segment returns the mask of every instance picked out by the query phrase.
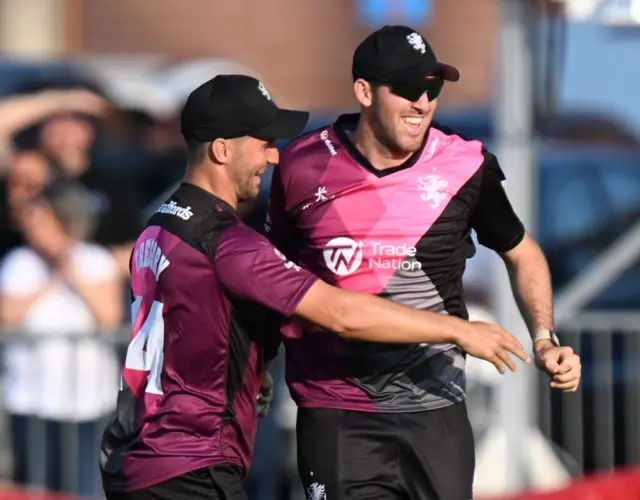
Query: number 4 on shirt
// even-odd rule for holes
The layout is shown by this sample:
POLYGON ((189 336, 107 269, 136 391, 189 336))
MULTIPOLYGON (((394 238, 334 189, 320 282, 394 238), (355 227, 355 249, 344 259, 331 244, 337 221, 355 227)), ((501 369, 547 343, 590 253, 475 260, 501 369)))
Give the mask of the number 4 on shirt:
MULTIPOLYGON (((163 315, 163 303, 154 301, 141 328, 135 332, 132 340, 128 347, 125 362, 125 371, 137 372, 132 377, 135 382, 135 387, 129 387, 137 395, 146 378, 146 393, 162 395, 163 393, 160 382, 163 365, 164 328, 163 315), (145 376, 148 371, 148 376, 145 376)), ((132 320, 135 325, 141 307, 142 297, 137 297, 131 306, 132 320)))

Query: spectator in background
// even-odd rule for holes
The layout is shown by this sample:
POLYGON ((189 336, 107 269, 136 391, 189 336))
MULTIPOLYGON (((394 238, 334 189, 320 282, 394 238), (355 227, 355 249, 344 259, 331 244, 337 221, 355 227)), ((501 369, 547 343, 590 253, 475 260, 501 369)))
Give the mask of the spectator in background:
POLYGON ((15 328, 31 337, 9 338, 4 355, 7 380, 5 388, 5 405, 11 419, 15 465, 15 480, 24 485, 31 451, 28 446, 27 417, 34 417, 43 423, 45 429, 46 465, 46 487, 53 490, 62 490, 63 448, 72 444, 65 440, 61 431, 63 422, 78 423, 78 494, 90 495, 99 493, 99 481, 95 459, 98 453, 97 441, 102 419, 116 408, 114 396, 118 389, 118 363, 113 351, 93 335, 100 330, 113 331, 122 321, 121 278, 113 256, 101 246, 85 243, 93 222, 86 191, 81 185, 67 180, 54 182, 26 204, 19 217, 26 245, 12 250, 0 264, 0 320, 3 328, 15 328))
MULTIPOLYGON (((24 87, 20 95, 15 95, 0 101, 0 165, 7 166, 14 151, 15 141, 17 134, 29 129, 51 117, 61 113, 80 113, 87 116, 98 117, 103 115, 107 107, 107 103, 100 97, 90 91, 81 89, 72 89, 64 90, 29 88, 24 87)), ((4 169, 0 169, 0 173, 4 173, 4 169)))
POLYGON ((21 151, 12 157, 5 181, 0 186, 0 259, 12 248, 22 245, 24 240, 18 226, 18 213, 28 200, 40 193, 49 183, 56 174, 56 169, 43 155, 36 151, 21 151))
POLYGON ((63 174, 82 183, 89 191, 91 200, 90 209, 96 216, 96 224, 93 241, 108 248, 114 257, 123 276, 128 276, 128 262, 133 242, 141 230, 141 203, 130 179, 121 178, 108 168, 96 168, 92 163, 92 149, 96 136, 99 118, 105 117, 110 105, 96 93, 85 89, 40 89, 24 87, 23 94, 11 98, 0 104, 0 144, 7 143, 6 137, 10 137, 19 142, 25 142, 30 146, 38 149, 53 162, 57 164, 63 174))

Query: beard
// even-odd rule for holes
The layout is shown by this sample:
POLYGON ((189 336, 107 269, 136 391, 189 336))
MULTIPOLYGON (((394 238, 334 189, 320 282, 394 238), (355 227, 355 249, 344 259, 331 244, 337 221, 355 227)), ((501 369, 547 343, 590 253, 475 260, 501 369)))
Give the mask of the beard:
POLYGON ((259 185, 256 181, 256 172, 260 170, 259 168, 252 168, 250 169, 239 173, 234 179, 234 183, 237 197, 239 202, 245 202, 253 199, 257 197, 259 193, 259 185))
POLYGON ((392 121, 385 118, 376 112, 373 116, 372 128, 377 140, 384 149, 392 156, 406 156, 414 153, 421 149, 427 132, 418 138, 409 141, 402 137, 401 133, 395 129, 392 121))

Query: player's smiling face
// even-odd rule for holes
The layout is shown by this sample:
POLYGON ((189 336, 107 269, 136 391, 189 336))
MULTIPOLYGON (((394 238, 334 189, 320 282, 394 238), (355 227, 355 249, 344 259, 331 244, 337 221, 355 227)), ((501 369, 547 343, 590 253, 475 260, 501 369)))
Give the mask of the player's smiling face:
POLYGON ((378 86, 373 89, 373 97, 370 115, 371 127, 374 131, 379 142, 392 152, 400 154, 411 154, 418 150, 421 146, 432 119, 437 106, 437 99, 430 102, 425 92, 417 101, 412 102, 391 92, 390 88, 386 86, 378 86))
POLYGON ((260 177, 267 169, 270 164, 277 164, 279 160, 279 153, 274 142, 266 141, 249 137, 237 139, 237 147, 234 153, 233 167, 231 170, 231 178, 235 186, 236 193, 239 201, 245 201, 256 197, 259 193, 260 177))

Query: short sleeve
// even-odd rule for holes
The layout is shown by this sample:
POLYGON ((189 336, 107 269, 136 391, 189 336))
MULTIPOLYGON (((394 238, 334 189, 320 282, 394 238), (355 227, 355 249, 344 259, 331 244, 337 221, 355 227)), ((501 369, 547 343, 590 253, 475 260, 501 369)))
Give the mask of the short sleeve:
POLYGON ((262 305, 286 317, 291 316, 300 302, 318 278, 290 261, 263 236, 243 225, 237 225, 227 230, 221 238, 214 255, 215 274, 230 295, 242 300, 249 300, 262 305))
POLYGON ((481 184, 478 200, 471 217, 471 226, 476 231, 479 243, 499 253, 506 252, 516 247, 522 240, 525 234, 525 228, 513 208, 507 196, 502 183, 506 178, 495 156, 491 153, 485 150, 481 184))
POLYGON ((81 251, 77 255, 77 259, 76 264, 82 274, 83 278, 96 282, 114 279, 118 276, 118 269, 116 261, 109 251, 98 245, 90 244, 86 244, 81 247, 81 251))
POLYGON ((31 250, 25 247, 20 247, 9 252, 0 264, 0 292, 10 295, 19 296, 25 296, 30 295, 36 292, 48 282, 48 272, 42 260, 31 250))
POLYGON ((270 242, 290 258, 296 259, 296 228, 295 223, 286 209, 286 191, 282 179, 282 164, 274 168, 269 194, 267 215, 264 227, 264 233, 270 242))

